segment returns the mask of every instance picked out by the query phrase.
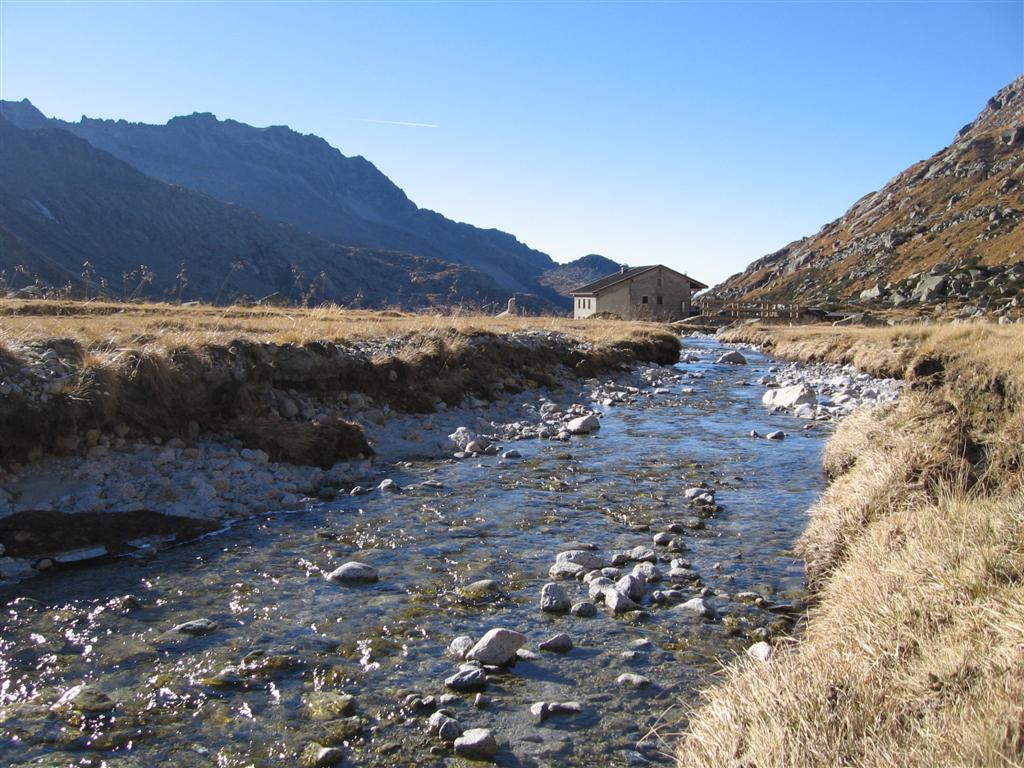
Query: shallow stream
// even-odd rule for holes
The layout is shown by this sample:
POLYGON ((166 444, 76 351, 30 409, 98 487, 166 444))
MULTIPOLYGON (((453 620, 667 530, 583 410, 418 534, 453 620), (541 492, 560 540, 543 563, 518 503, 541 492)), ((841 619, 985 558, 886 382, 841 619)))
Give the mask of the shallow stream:
MULTIPOLYGON (((527 440, 514 445, 524 458, 419 462, 388 472, 405 492, 340 498, 299 513, 262 516, 207 539, 149 557, 109 560, 56 570, 0 592, 0 764, 206 767, 297 765, 296 755, 311 741, 343 747, 346 765, 462 765, 426 727, 427 715, 408 694, 439 697, 459 663, 445 652, 451 638, 503 626, 526 633, 529 650, 558 631, 570 634, 576 646, 566 655, 544 652, 491 677, 486 708, 474 708, 472 693, 446 704, 464 728, 490 728, 499 741, 498 765, 592 766, 666 763, 681 713, 722 664, 750 645, 760 626, 778 631, 792 624, 786 604, 800 603, 803 567, 791 552, 821 485, 820 452, 828 431, 820 425, 805 431, 793 417, 769 415, 760 404, 761 387, 741 385, 765 373, 773 360, 748 352, 748 366, 714 365, 715 343, 686 339, 701 362, 678 365, 679 370, 698 374, 634 404, 606 408, 599 434, 563 443, 527 440), (603 557, 641 545, 655 548, 651 537, 673 522, 696 521, 682 493, 701 481, 715 488, 721 510, 684 534, 685 551, 676 555, 698 572, 721 616, 712 622, 645 602, 646 617, 614 618, 602 609, 592 618, 540 613, 537 598, 557 553, 576 541, 592 544, 603 557), (85 714, 52 707, 65 690, 81 683, 93 685, 115 704, 85 714), (354 695, 354 711, 325 720, 313 719, 302 698, 322 689, 354 695), (380 574, 376 585, 343 585, 326 582, 322 574, 350 559, 371 564, 380 574), (534 701, 579 701, 583 711, 537 722, 528 709, 534 701), (477 599, 460 596, 457 588, 480 579, 496 579, 501 594, 477 599), (217 624, 204 635, 168 637, 170 627, 201 617, 217 624), (655 683, 646 689, 621 688, 615 679, 626 671, 643 675, 655 683), (790 432, 782 443, 749 437, 750 430, 790 432), (761 607, 722 596, 746 591, 763 594, 761 607)), ((573 600, 586 598, 586 585, 567 581, 573 600)), ((697 596, 700 587, 684 582, 680 588, 697 596)))

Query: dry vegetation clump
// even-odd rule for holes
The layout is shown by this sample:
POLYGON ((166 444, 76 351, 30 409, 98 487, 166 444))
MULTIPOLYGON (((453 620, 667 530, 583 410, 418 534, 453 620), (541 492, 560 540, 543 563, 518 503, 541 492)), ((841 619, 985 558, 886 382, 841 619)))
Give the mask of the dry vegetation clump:
POLYGON ((677 754, 680 766, 1024 766, 1024 478, 1022 445, 1024 406, 1024 332, 1018 327, 969 326, 898 329, 743 329, 743 337, 768 343, 776 354, 807 360, 869 360, 890 373, 900 365, 912 389, 898 403, 855 414, 841 425, 826 450, 825 467, 831 483, 815 507, 800 543, 815 600, 802 637, 780 648, 767 664, 745 659, 731 666, 691 714, 677 754))

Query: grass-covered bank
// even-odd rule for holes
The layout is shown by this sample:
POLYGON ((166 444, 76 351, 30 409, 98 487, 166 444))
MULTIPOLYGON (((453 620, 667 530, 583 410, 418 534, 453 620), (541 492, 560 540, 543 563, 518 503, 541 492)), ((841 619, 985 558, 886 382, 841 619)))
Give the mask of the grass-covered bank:
POLYGON ((325 466, 370 451, 359 428, 344 418, 342 413, 374 407, 425 413, 473 398, 486 400, 575 377, 594 376, 639 362, 672 363, 679 359, 680 341, 668 328, 653 324, 600 321, 580 322, 555 317, 491 317, 354 311, 331 308, 226 307, 88 302, 0 301, 0 465, 48 453, 84 453, 98 441, 226 435, 267 452, 273 460, 325 466), (323 408, 318 420, 296 411, 295 398, 315 399, 323 408))
POLYGON ((800 546, 815 599, 803 636, 777 649, 768 663, 746 659, 731 666, 690 715, 677 755, 680 766, 856 766, 1024 765, 1024 328, 979 325, 888 329, 781 328, 746 327, 728 333, 727 340, 760 343, 780 357, 808 361, 851 362, 874 374, 905 376, 910 389, 898 403, 859 413, 842 423, 826 450, 825 467, 831 484, 814 509, 800 546))

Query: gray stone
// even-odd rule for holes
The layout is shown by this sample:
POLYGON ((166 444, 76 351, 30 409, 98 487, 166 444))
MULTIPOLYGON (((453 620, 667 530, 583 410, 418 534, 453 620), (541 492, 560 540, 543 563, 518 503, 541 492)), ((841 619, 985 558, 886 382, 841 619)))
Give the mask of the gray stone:
POLYGON ((582 601, 573 605, 570 610, 572 615, 583 618, 590 618, 596 616, 597 612, 597 606, 592 602, 586 601, 582 601))
POLYGON ((540 602, 540 607, 542 611, 550 613, 563 613, 568 611, 571 606, 571 601, 566 591, 560 584, 554 583, 549 583, 544 585, 541 591, 540 602))
POLYGON ((206 618, 199 618, 172 627, 168 634, 175 634, 193 636, 205 635, 217 630, 218 626, 216 622, 206 618))
POLYGON ((569 652, 574 646, 573 642, 569 635, 564 633, 559 633, 540 643, 538 646, 539 650, 563 654, 569 652))
POLYGON ((477 728, 468 730, 454 742, 454 750, 458 756, 473 760, 479 760, 492 761, 498 752, 498 745, 490 730, 477 728))
POLYGON ((650 687, 651 683, 650 679, 641 675, 630 673, 626 673, 619 676, 616 680, 617 685, 621 687, 638 688, 650 687))
POLYGON ((766 439, 776 441, 782 441, 785 437, 785 433, 780 430, 771 432, 766 435, 766 439))
POLYGON ((556 563, 570 563, 581 566, 587 570, 600 569, 608 565, 606 561, 592 552, 584 549, 573 549, 560 552, 556 555, 556 563))
POLYGON ((464 659, 466 655, 473 646, 474 642, 470 636, 458 636, 451 641, 448 647, 448 652, 457 658, 464 659))
POLYGON ((514 660, 516 653, 526 642, 526 638, 523 634, 516 631, 504 628, 492 628, 466 653, 466 658, 475 660, 485 664, 497 666, 505 665, 514 660))
POLYGON ((817 405, 817 398, 814 389, 805 384, 794 384, 794 385, 767 390, 762 397, 762 404, 768 407, 791 408, 795 406, 804 404, 817 405))
POLYGON ((324 576, 330 582, 351 584, 358 583, 374 583, 378 581, 378 575, 375 569, 368 565, 354 561, 350 561, 340 566, 324 576))
POLYGON ((487 677, 483 670, 478 668, 467 668, 459 671, 445 680, 445 685, 454 690, 462 692, 473 692, 482 691, 487 688, 487 677))
POLYGON ((713 618, 716 614, 714 608, 702 598, 695 597, 673 608, 673 611, 683 613, 690 613, 705 618, 713 618))
POLYGON ((340 748, 332 747, 327 747, 315 742, 310 742, 305 747, 299 757, 299 764, 304 768, 326 768, 337 764, 341 762, 344 756, 344 752, 340 748))
POLYGON ((746 358, 739 352, 735 350, 731 350, 719 356, 715 362, 718 364, 739 364, 743 365, 747 364, 746 358))
POLYGON ((612 588, 607 588, 604 592, 604 601, 609 610, 616 615, 638 610, 641 607, 628 597, 616 589, 612 588))
POLYGON ((646 583, 642 578, 632 574, 627 574, 619 579, 615 584, 615 588, 634 602, 641 600, 646 591, 646 583))

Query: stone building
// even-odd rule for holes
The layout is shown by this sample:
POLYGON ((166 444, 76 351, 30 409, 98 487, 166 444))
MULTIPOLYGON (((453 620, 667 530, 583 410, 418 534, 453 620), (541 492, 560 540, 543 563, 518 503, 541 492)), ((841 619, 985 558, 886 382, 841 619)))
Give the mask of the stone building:
POLYGON ((585 318, 598 313, 605 313, 629 320, 657 320, 672 321, 690 317, 693 293, 709 286, 663 265, 632 267, 623 266, 620 271, 578 288, 571 292, 574 302, 574 318, 585 318))

